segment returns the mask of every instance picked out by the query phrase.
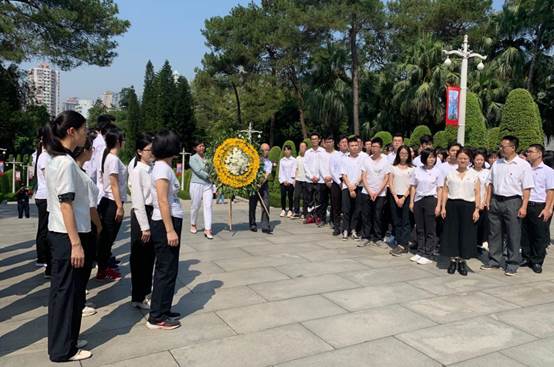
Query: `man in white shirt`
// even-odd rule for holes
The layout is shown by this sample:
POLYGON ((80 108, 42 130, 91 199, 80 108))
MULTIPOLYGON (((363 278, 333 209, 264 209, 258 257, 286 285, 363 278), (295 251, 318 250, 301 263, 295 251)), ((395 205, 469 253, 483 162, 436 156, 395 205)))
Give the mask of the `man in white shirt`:
MULTIPOLYGON (((426 149, 433 149, 433 137, 429 135, 425 135, 420 138, 420 145, 419 152, 421 152, 426 149)), ((419 167, 423 166, 420 155, 418 155, 418 156, 414 158, 412 163, 415 167, 419 167)), ((436 160, 437 158, 436 166, 439 166, 442 162, 437 156, 436 160)))
POLYGON ((521 243, 522 255, 524 262, 536 273, 541 273, 543 264, 546 254, 546 249, 550 242, 550 223, 553 211, 554 201, 554 170, 543 163, 544 148, 542 145, 534 144, 527 149, 527 158, 531 164, 532 171, 533 175, 534 187, 531 189, 527 215, 522 219, 522 239, 521 243))
POLYGON ((333 225, 333 235, 336 236, 341 233, 341 187, 342 181, 341 176, 343 161, 348 154, 348 140, 346 136, 341 136, 339 140, 339 151, 334 150, 334 141, 332 142, 330 147, 333 149, 330 158, 330 172, 332 179, 330 190, 331 198, 331 221, 333 225))
POLYGON ((517 156, 517 152, 519 141, 517 137, 511 136, 504 136, 501 143, 502 154, 503 158, 499 159, 492 165, 487 196, 489 211, 489 261, 480 268, 484 270, 504 267, 506 276, 512 276, 516 274, 521 262, 521 220, 526 217, 530 193, 530 189, 534 187, 533 174, 529 163, 517 156), (507 241, 507 258, 504 257, 504 245, 503 236, 507 241))
POLYGON ((304 223, 307 224, 322 220, 318 216, 320 213, 320 201, 316 199, 316 192, 320 192, 322 186, 324 186, 324 180, 320 173, 320 162, 324 159, 325 149, 319 146, 321 139, 320 133, 314 132, 310 134, 311 148, 306 151, 304 158, 304 166, 306 177, 308 181, 306 188, 306 195, 305 199, 308 207, 308 217, 306 217, 304 223))
POLYGON ((256 209, 258 200, 262 199, 265 208, 262 207, 262 233, 271 234, 273 233, 269 220, 269 192, 268 179, 272 172, 272 163, 268 158, 270 149, 269 144, 263 143, 260 148, 263 158, 261 164, 263 164, 264 170, 264 178, 259 184, 258 194, 251 195, 249 199, 249 218, 250 230, 257 233, 256 216, 256 209))
POLYGON ((448 151, 448 156, 445 162, 442 163, 438 166, 441 172, 443 178, 446 178, 450 172, 454 171, 458 168, 457 159, 457 153, 461 150, 462 146, 458 143, 449 144, 447 151, 448 151))
POLYGON ((279 160, 279 176, 278 178, 280 185, 281 204, 282 210, 279 217, 287 217, 291 218, 293 214, 293 206, 294 184, 296 172, 296 159, 292 157, 292 150, 289 145, 285 145, 283 149, 284 157, 279 160), (288 215, 286 209, 287 197, 289 206, 288 215))
POLYGON ((360 207, 357 199, 361 192, 361 188, 359 185, 362 180, 362 159, 359 155, 359 147, 357 138, 353 137, 348 139, 349 154, 343 157, 341 168, 342 190, 341 194, 342 214, 343 214, 341 231, 343 240, 347 240, 350 233, 352 233, 354 239, 358 237, 356 232, 359 220, 360 207))
POLYGON ((364 159, 362 166, 362 178, 363 188, 360 197, 360 202, 362 214, 362 238, 367 239, 360 247, 372 244, 383 246, 387 246, 383 241, 384 234, 383 219, 383 210, 386 200, 386 189, 391 166, 381 152, 383 143, 382 139, 378 137, 371 140, 371 157, 364 159))
POLYGON ((395 133, 393 136, 392 144, 393 152, 392 152, 387 155, 387 159, 390 165, 392 166, 396 157, 397 152, 400 146, 404 145, 404 138, 402 134, 403 133, 395 133))
POLYGON ((306 187, 308 184, 308 179, 307 181, 304 165, 304 156, 307 149, 307 146, 305 142, 301 142, 299 145, 299 153, 296 159, 296 168, 295 181, 293 201, 294 210, 293 219, 301 218, 300 211, 300 200, 302 199, 303 203, 302 214, 302 218, 306 217, 307 213, 307 201, 305 200, 306 194, 306 187))
POLYGON ((96 129, 98 133, 97 137, 94 139, 92 147, 93 153, 87 172, 90 176, 92 180, 96 183, 100 193, 100 199, 103 192, 103 186, 101 177, 102 175, 102 167, 101 169, 103 153, 106 147, 104 136, 111 129, 116 128, 115 121, 115 117, 108 115, 100 115, 97 119, 96 129))

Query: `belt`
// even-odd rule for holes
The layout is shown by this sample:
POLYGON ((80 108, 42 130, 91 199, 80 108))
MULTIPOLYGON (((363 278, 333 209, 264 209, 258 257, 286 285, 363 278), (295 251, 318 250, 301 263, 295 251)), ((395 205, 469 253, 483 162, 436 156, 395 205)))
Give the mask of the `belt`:
POLYGON ((545 202, 539 202, 529 201, 528 205, 531 206, 544 206, 545 204, 545 202))
POLYGON ((510 200, 515 199, 519 199, 522 197, 518 195, 509 196, 493 195, 493 196, 496 200, 501 202, 510 200))

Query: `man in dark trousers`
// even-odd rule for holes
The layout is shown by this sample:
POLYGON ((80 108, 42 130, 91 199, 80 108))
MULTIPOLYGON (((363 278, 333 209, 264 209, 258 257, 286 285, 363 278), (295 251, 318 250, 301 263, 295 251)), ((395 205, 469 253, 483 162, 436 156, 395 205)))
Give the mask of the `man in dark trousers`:
POLYGON ((258 193, 250 196, 249 201, 249 218, 250 230, 257 233, 256 216, 256 209, 260 196, 263 201, 262 210, 262 232, 268 234, 272 234, 272 229, 269 222, 269 192, 268 179, 272 171, 272 162, 268 159, 270 147, 265 143, 260 146, 263 157, 261 164, 263 164, 264 172, 264 176, 263 180, 259 185, 258 193))

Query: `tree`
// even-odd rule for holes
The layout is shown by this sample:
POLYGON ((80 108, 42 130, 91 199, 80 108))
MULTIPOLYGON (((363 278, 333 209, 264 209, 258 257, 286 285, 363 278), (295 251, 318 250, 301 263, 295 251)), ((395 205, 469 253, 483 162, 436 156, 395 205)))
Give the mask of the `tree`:
POLYGON ((436 133, 433 137, 434 147, 446 149, 449 143, 447 133, 445 130, 441 130, 436 133))
POLYGON ((542 129, 542 124, 538 108, 528 90, 521 89, 514 89, 508 96, 502 111, 502 117, 500 125, 500 136, 513 135, 519 139, 519 148, 525 150, 530 144, 544 144, 544 135, 542 129))
POLYGON ((486 148, 490 151, 497 151, 499 148, 501 136, 500 135, 500 127, 495 127, 488 130, 486 136, 486 148))
POLYGON ((375 138, 380 137, 383 141, 383 147, 387 145, 392 143, 393 138, 391 133, 387 131, 379 131, 372 137, 375 138))
POLYGON ((175 123, 172 129, 179 135, 183 144, 186 149, 192 150, 193 141, 195 137, 196 129, 196 123, 194 115, 193 100, 188 81, 183 75, 178 78, 176 89, 175 116, 175 123))
POLYGON ((158 94, 156 82, 156 77, 153 65, 149 59, 146 66, 144 81, 144 87, 142 97, 142 103, 141 107, 142 117, 142 122, 145 129, 153 132, 157 130, 159 125, 159 116, 157 112, 157 96, 158 94))
POLYGON ((100 99, 97 99, 92 107, 89 109, 88 114, 87 120, 89 123, 90 127, 95 127, 97 123, 97 118, 101 115, 107 113, 107 109, 104 105, 100 99))
POLYGON ((172 69, 167 59, 156 77, 157 87, 157 104, 156 102, 158 120, 159 124, 155 128, 156 131, 163 128, 170 129, 174 129, 175 125, 175 112, 176 90, 175 81, 172 69))
POLYGON ((414 144, 418 144, 419 146, 420 139, 422 136, 427 135, 432 135, 430 130, 428 126, 424 125, 419 125, 414 128, 414 129, 410 137, 410 141, 414 144))
POLYGON ((465 136, 465 145, 472 147, 486 147, 486 132, 485 119, 482 113, 478 98, 476 94, 469 92, 467 95, 466 105, 465 136))
POLYGON ((19 63, 37 57, 45 57, 65 70, 78 66, 84 63, 107 67, 117 55, 115 51, 118 44, 113 38, 126 32, 130 25, 128 21, 117 18, 118 12, 118 6, 111 0, 51 0, 47 1, 29 0, 4 0, 0 5, 0 23, 2 29, 0 39, 0 59, 19 63))
POLYGON ((133 86, 131 86, 128 90, 126 97, 128 102, 127 111, 127 123, 129 131, 130 136, 128 137, 126 145, 127 145, 130 152, 134 152, 136 148, 135 146, 135 142, 140 132, 144 131, 143 130, 141 122, 141 114, 139 102, 133 86))

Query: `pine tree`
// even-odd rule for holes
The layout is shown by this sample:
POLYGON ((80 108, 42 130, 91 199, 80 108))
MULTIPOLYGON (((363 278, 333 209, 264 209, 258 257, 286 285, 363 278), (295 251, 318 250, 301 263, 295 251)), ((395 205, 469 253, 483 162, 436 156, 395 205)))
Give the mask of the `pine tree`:
POLYGON ((159 127, 158 121, 157 108, 156 76, 154 70, 153 64, 149 60, 146 66, 144 84, 144 88, 142 98, 142 123, 145 130, 153 132, 157 131, 159 127))
POLYGON ((184 76, 179 76, 177 83, 176 90, 175 113, 174 112, 175 123, 172 129, 180 138, 186 149, 191 151, 194 138, 196 134, 196 121, 194 115, 193 100, 189 84, 187 80, 184 76))
POLYGON ((173 129, 175 126, 175 113, 176 87, 172 69, 168 61, 166 60, 162 68, 156 76, 157 83, 157 116, 159 124, 157 128, 173 129))
POLYGON ((142 130, 141 117, 140 108, 137 96, 135 92, 134 87, 128 89, 126 96, 128 105, 127 110, 127 116, 129 132, 129 135, 127 143, 130 151, 134 152, 135 148, 135 141, 138 135, 142 130))

